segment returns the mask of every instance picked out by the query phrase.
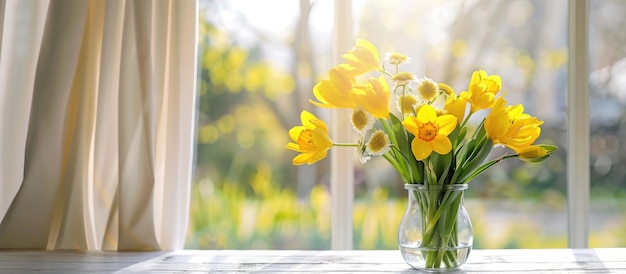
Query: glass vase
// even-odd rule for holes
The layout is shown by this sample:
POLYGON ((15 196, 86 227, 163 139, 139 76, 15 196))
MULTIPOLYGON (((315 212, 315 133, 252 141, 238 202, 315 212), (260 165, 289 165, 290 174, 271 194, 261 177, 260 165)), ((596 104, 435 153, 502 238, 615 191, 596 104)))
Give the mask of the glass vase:
POLYGON ((466 262, 472 248, 473 238, 473 231, 470 219, 463 204, 463 194, 468 184, 456 185, 440 185, 404 184, 408 192, 408 206, 401 221, 398 232, 398 240, 399 248, 404 259, 412 268, 429 271, 444 271, 456 269, 466 262))

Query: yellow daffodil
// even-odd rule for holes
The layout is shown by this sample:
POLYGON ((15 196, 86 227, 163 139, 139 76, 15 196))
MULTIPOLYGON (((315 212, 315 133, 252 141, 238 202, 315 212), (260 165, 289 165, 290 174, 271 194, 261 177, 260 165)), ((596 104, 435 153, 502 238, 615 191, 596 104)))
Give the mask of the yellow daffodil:
POLYGON ((523 112, 523 105, 518 105, 505 107, 506 101, 503 97, 499 97, 489 115, 486 117, 484 125, 487 135, 493 142, 493 144, 501 144, 510 148, 519 153, 530 146, 539 136, 541 131, 540 126, 544 122, 523 112))
POLYGON ((434 151, 440 154, 444 155, 450 152, 452 147, 451 142, 447 136, 453 131, 457 124, 456 117, 448 114, 437 116, 436 111, 431 105, 424 105, 419 110, 416 117, 410 116, 405 118, 402 123, 407 130, 415 136, 411 145, 412 151, 416 159, 421 161, 427 158, 434 151))
POLYGON ((381 118, 385 119, 389 118, 389 103, 390 93, 388 84, 384 76, 382 75, 378 78, 371 77, 366 84, 359 85, 352 89, 353 99, 356 105, 360 106, 376 118, 381 118))
POLYGON ((469 97, 468 97, 471 107, 470 111, 473 113, 479 110, 493 107, 497 93, 501 90, 501 78, 497 75, 488 75, 484 70, 479 70, 473 72, 468 88, 469 97))
POLYGON ((321 82, 314 86, 313 91, 314 96, 319 102, 308 100, 313 104, 320 107, 331 108, 354 108, 356 105, 352 99, 351 90, 354 83, 353 77, 349 75, 345 68, 338 66, 336 66, 329 71, 329 79, 323 80, 321 82))
POLYGON ((346 68, 352 76, 356 76, 379 69, 380 67, 380 63, 379 54, 377 48, 370 42, 364 39, 356 39, 356 45, 351 50, 342 56, 348 63, 341 65, 346 68))
POLYGON ((296 126, 289 130, 289 135, 293 143, 288 143, 286 147, 291 150, 301 153, 295 157, 292 161, 294 165, 301 165, 305 163, 310 165, 326 157, 328 149, 329 149, 334 145, 330 138, 326 124, 311 113, 306 111, 301 111, 301 118, 302 126, 296 126))

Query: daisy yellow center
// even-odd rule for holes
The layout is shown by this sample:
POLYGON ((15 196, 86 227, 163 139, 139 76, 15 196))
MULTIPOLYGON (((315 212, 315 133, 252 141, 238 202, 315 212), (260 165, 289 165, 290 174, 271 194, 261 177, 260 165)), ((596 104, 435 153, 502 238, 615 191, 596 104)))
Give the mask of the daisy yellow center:
POLYGON ((315 150, 315 146, 313 142, 313 134, 311 130, 308 129, 301 132, 297 141, 300 148, 301 149, 305 151, 314 150, 315 150))
POLYGON ((438 129, 434 123, 430 122, 426 122, 428 123, 424 123, 419 129, 419 132, 418 137, 422 140, 428 142, 432 141, 437 135, 438 131, 438 129))
POLYGON ((418 90, 421 96, 426 100, 431 100, 435 98, 437 94, 438 88, 437 84, 430 80, 423 80, 420 85, 419 84, 418 90))
POLYGON ((352 115, 352 123, 354 127, 358 130, 363 130, 368 124, 368 117, 366 112, 362 110, 355 110, 352 115))
POLYGON ((406 84, 415 79, 414 75, 410 73, 406 72, 400 72, 392 77, 392 81, 396 82, 400 84, 406 84))
POLYGON ((391 64, 398 64, 403 63, 408 61, 408 57, 406 55, 398 53, 393 53, 389 54, 388 58, 391 64))
POLYGON ((413 109, 413 108, 417 103, 417 101, 415 97, 407 95, 403 95, 401 96, 400 97, 400 104, 402 113, 412 113, 413 109))
POLYGON ((377 131, 371 138, 369 142, 369 148, 373 153, 377 153, 381 151, 387 147, 387 141, 383 132, 377 131))
POLYGON ((452 96, 456 94, 452 88, 448 85, 443 83, 439 83, 438 85, 439 89, 446 93, 448 96, 452 96))

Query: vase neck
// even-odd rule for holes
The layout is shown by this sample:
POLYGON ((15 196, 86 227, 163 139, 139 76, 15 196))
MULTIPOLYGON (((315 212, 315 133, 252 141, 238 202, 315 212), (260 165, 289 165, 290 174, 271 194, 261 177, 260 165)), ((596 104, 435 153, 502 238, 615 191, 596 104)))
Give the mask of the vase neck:
POLYGON ((459 184, 443 185, 439 185, 417 184, 406 184, 405 183, 404 188, 408 190, 445 190, 462 191, 468 189, 468 185, 466 184, 459 184))

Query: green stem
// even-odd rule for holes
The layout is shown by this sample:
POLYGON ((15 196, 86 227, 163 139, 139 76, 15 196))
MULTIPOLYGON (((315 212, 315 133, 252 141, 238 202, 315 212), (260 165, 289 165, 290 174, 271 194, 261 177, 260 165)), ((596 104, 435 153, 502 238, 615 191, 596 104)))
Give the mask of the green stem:
POLYGON ((379 69, 378 71, 390 77, 394 76, 389 72, 388 72, 384 69, 379 69))
POLYGON ((457 219, 462 197, 462 192, 451 190, 429 190, 429 194, 423 193, 423 198, 428 199, 423 207, 425 210, 423 218, 425 229, 423 232, 423 246, 427 248, 424 255, 426 268, 437 268, 442 267, 442 262, 447 267, 451 267, 455 264, 457 255, 455 250, 448 250, 448 247, 456 245, 458 241, 457 234, 457 219))
POLYGON ((356 147, 360 146, 358 144, 350 143, 333 143, 333 146, 342 147, 356 147))

